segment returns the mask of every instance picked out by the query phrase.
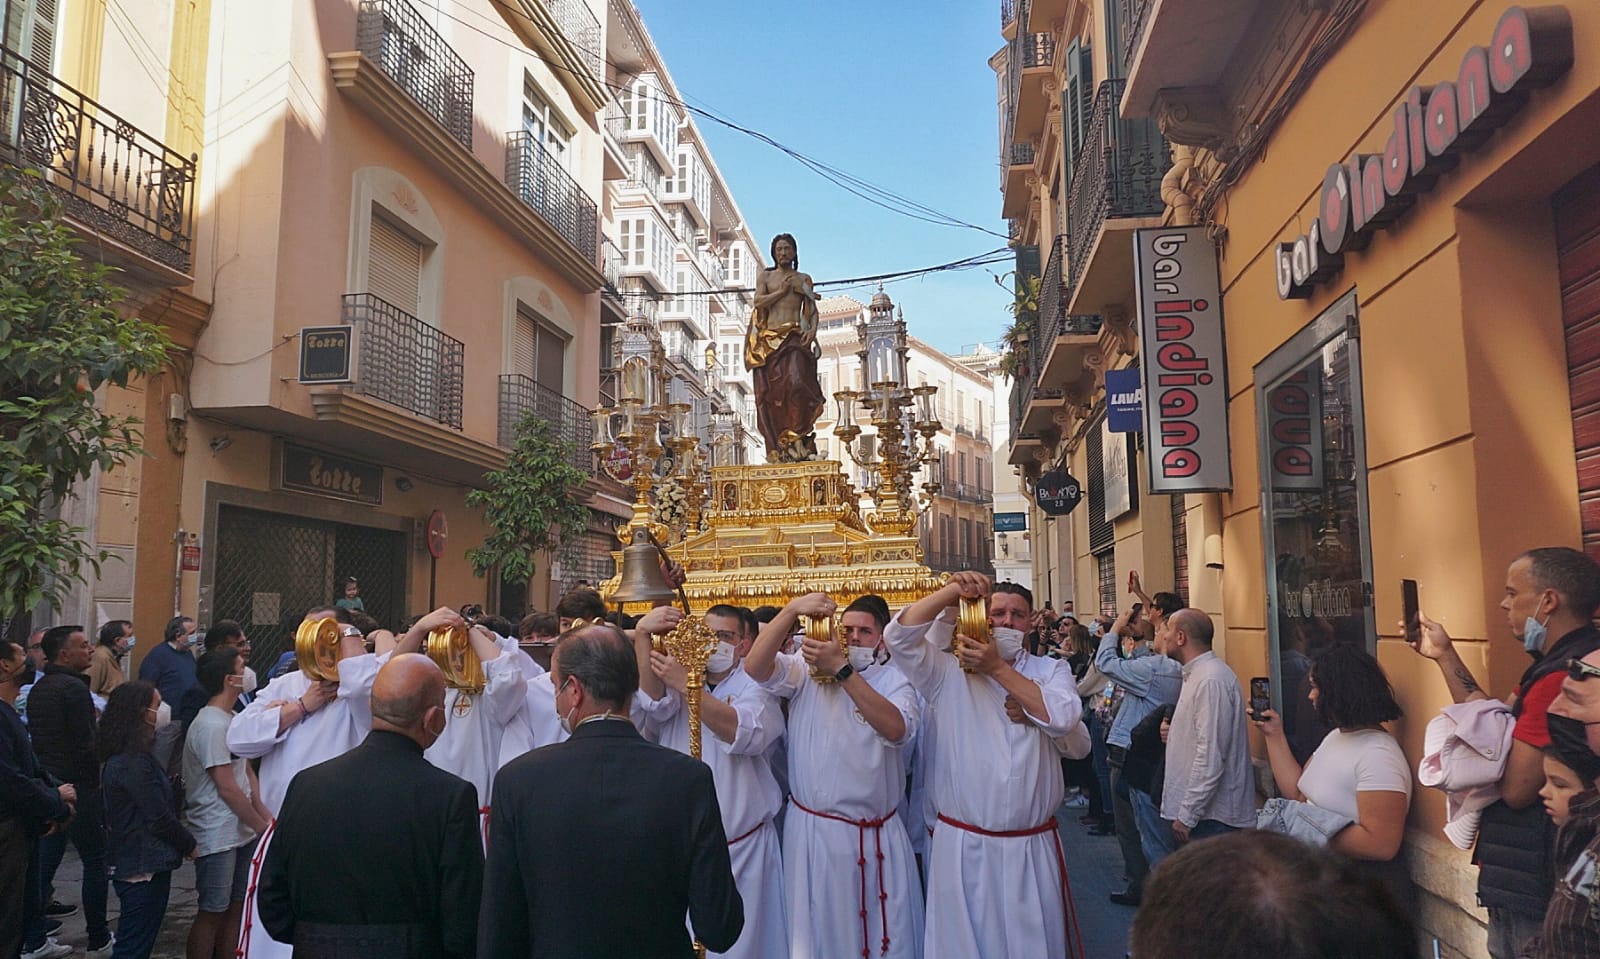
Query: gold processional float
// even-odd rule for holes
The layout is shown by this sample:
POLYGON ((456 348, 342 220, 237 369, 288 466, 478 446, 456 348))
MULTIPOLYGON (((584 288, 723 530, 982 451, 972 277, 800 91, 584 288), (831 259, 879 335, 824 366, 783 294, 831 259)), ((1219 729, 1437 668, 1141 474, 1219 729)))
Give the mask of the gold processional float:
MULTIPOLYGON (((906 325, 882 290, 873 298, 869 322, 860 326, 860 358, 870 389, 836 391, 835 441, 865 479, 863 491, 853 486, 842 461, 818 458, 812 427, 822 410, 815 356, 816 307, 809 277, 786 268, 786 236, 773 242, 776 268, 760 274, 745 359, 755 378, 758 419, 769 450, 767 464, 737 464, 733 453, 734 419, 728 410, 696 418, 689 402, 669 402, 665 357, 659 335, 643 316, 634 316, 623 329, 618 405, 593 412, 593 450, 610 476, 634 487, 633 517, 618 536, 627 546, 616 554, 619 573, 599 587, 603 598, 635 616, 676 597, 687 613, 680 625, 656 644, 686 667, 691 754, 701 756, 699 695, 716 641, 701 616, 713 605, 780 606, 805 593, 824 592, 842 607, 862 594, 878 594, 894 608, 916 601, 946 582, 924 565, 916 528, 919 515, 939 488, 935 386, 906 387, 906 325), (662 556, 680 565, 687 576, 675 593, 662 574, 662 556), (919 492, 913 485, 919 471, 929 473, 919 492)), ((802 624, 813 638, 838 638, 832 621, 826 618, 802 624)), ((979 601, 974 628, 987 636, 979 601)))

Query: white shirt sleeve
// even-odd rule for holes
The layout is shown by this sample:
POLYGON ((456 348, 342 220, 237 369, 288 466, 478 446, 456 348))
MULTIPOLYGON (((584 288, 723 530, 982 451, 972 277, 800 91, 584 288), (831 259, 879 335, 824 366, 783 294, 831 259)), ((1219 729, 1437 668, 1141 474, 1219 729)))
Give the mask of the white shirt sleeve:
POLYGON ((760 686, 773 695, 785 699, 789 699, 796 695, 808 679, 808 669, 801 654, 779 653, 775 656, 773 673, 760 686))
POLYGON ((483 664, 486 680, 484 698, 496 723, 504 726, 522 706, 526 697, 528 681, 517 660, 513 657, 503 653, 498 657, 483 664))
POLYGON ((948 673, 948 667, 960 668, 954 658, 945 656, 930 640, 930 627, 938 622, 909 627, 902 624, 898 613, 884 629, 884 641, 891 651, 894 663, 924 698, 932 700, 948 673))
MULTIPOLYGON (((747 687, 732 697, 728 703, 738 715, 738 725, 733 743, 726 743, 714 735, 704 735, 701 741, 714 743, 726 753, 732 755, 763 755, 783 734, 785 730, 782 713, 776 698, 751 680, 747 687)), ((701 696, 712 695, 708 689, 701 696)))
POLYGON ((1064 662, 1041 657, 1031 657, 1030 662, 1036 674, 1028 677, 1038 683, 1049 716, 1047 722, 1028 714, 1030 720, 1052 738, 1068 736, 1080 722, 1082 713, 1082 701, 1077 691, 1077 687, 1069 666, 1064 662))
POLYGON ((279 733, 280 711, 284 703, 297 701, 309 687, 308 678, 295 670, 271 681, 244 710, 235 716, 228 729, 227 744, 232 753, 243 758, 258 758, 264 756, 286 737, 293 726, 279 733))
POLYGON ((1369 737, 1355 756, 1354 770, 1357 793, 1370 791, 1399 792, 1410 796, 1412 792, 1412 776, 1408 761, 1398 744, 1386 731, 1369 737))

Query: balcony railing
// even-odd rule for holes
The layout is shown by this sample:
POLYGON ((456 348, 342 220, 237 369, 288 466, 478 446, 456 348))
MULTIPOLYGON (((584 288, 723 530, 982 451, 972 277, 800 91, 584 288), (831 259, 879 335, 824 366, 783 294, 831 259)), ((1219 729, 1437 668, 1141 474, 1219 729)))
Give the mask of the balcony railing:
POLYGON ((1125 71, 1131 70, 1132 64, 1145 28, 1150 11, 1154 4, 1154 0, 1114 0, 1120 5, 1120 23, 1124 32, 1121 53, 1125 71))
POLYGON ((7 48, 0 56, 0 162, 40 171, 44 182, 63 198, 68 216, 183 274, 191 270, 195 163, 7 48))
POLYGON ((461 429, 464 376, 464 344, 427 323, 372 294, 346 294, 342 299, 342 322, 355 326, 358 361, 356 389, 361 393, 457 429, 461 429))
POLYGON ((991 498, 989 491, 978 485, 965 483, 950 483, 944 485, 943 490, 949 495, 959 500, 971 502, 988 502, 991 498))
POLYGON ((604 281, 603 294, 612 299, 619 300, 623 298, 620 291, 622 271, 622 254, 613 241, 608 238, 603 238, 601 246, 602 270, 604 281))
POLYGON ((1049 67, 1053 65, 1056 42, 1054 35, 1049 33, 1022 34, 1018 39, 1018 45, 1021 55, 1021 64, 1024 69, 1039 67, 1049 67))
POLYGON ((521 374, 506 374, 499 377, 498 446, 509 449, 514 445, 516 428, 529 412, 551 424, 555 437, 570 445, 568 463, 588 475, 594 475, 593 455, 589 446, 592 433, 590 410, 555 390, 537 383, 532 377, 521 374))
POLYGON ((1009 165, 1014 166, 1031 166, 1035 161, 1035 149, 1032 141, 1023 143, 1013 143, 1010 148, 1009 165))
POLYGON ((549 10, 562 32, 576 49, 579 58, 586 64, 597 79, 604 80, 605 76, 601 56, 601 27, 585 0, 544 0, 544 4, 549 10))
POLYGON ((505 177, 507 185, 529 206, 589 260, 598 266, 598 224, 596 203, 532 134, 526 131, 508 133, 505 177))
POLYGON ((1109 218, 1156 216, 1165 209, 1160 190, 1161 180, 1171 165, 1171 150, 1155 122, 1148 119, 1124 120, 1119 114, 1119 105, 1126 82, 1125 78, 1102 81, 1096 91, 1092 116, 1082 147, 1076 158, 1068 196, 1068 216, 1070 243, 1068 297, 1076 288, 1103 223, 1109 218))
POLYGON ((605 105, 603 115, 604 128, 614 139, 621 140, 622 135, 628 127, 628 120, 621 105, 614 100, 605 105))
POLYGON ((400 86, 425 112, 441 124, 453 138, 470 149, 473 135, 473 72, 434 29, 404 0, 361 0, 357 25, 357 46, 360 52, 400 86))
POLYGON ((1033 355, 1031 365, 1035 370, 1040 369, 1061 325, 1066 303, 1063 272, 1066 241, 1066 235, 1057 235, 1054 241, 1041 279, 1039 297, 1039 319, 1036 327, 1038 335, 1030 343, 1033 355))
POLYGON ((1017 13, 1017 0, 1001 0, 1000 5, 1000 18, 1002 30, 1008 25, 1015 21, 1017 13))

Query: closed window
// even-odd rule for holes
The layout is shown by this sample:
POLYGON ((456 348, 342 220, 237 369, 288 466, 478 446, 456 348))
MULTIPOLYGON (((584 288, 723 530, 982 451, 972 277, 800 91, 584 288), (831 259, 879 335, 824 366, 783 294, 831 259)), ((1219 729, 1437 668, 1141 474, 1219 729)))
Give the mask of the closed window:
POLYGON ((372 216, 367 268, 367 291, 412 316, 419 315, 421 272, 425 251, 423 245, 375 209, 372 216))
POLYGON ((565 394, 564 381, 566 337, 525 307, 518 307, 513 346, 513 364, 514 372, 531 377, 534 382, 559 394, 565 394))
POLYGON ((542 93, 530 75, 525 74, 522 110, 522 128, 544 147, 547 153, 559 161, 563 168, 570 169, 569 149, 573 138, 573 128, 556 112, 542 93))

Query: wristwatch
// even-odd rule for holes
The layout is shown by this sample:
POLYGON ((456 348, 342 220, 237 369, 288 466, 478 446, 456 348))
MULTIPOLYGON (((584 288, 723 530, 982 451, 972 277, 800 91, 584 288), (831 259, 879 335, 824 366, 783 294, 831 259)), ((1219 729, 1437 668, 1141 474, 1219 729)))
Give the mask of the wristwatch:
POLYGON ((835 681, 842 683, 852 676, 855 672, 854 668, 848 661, 835 675, 835 681))

